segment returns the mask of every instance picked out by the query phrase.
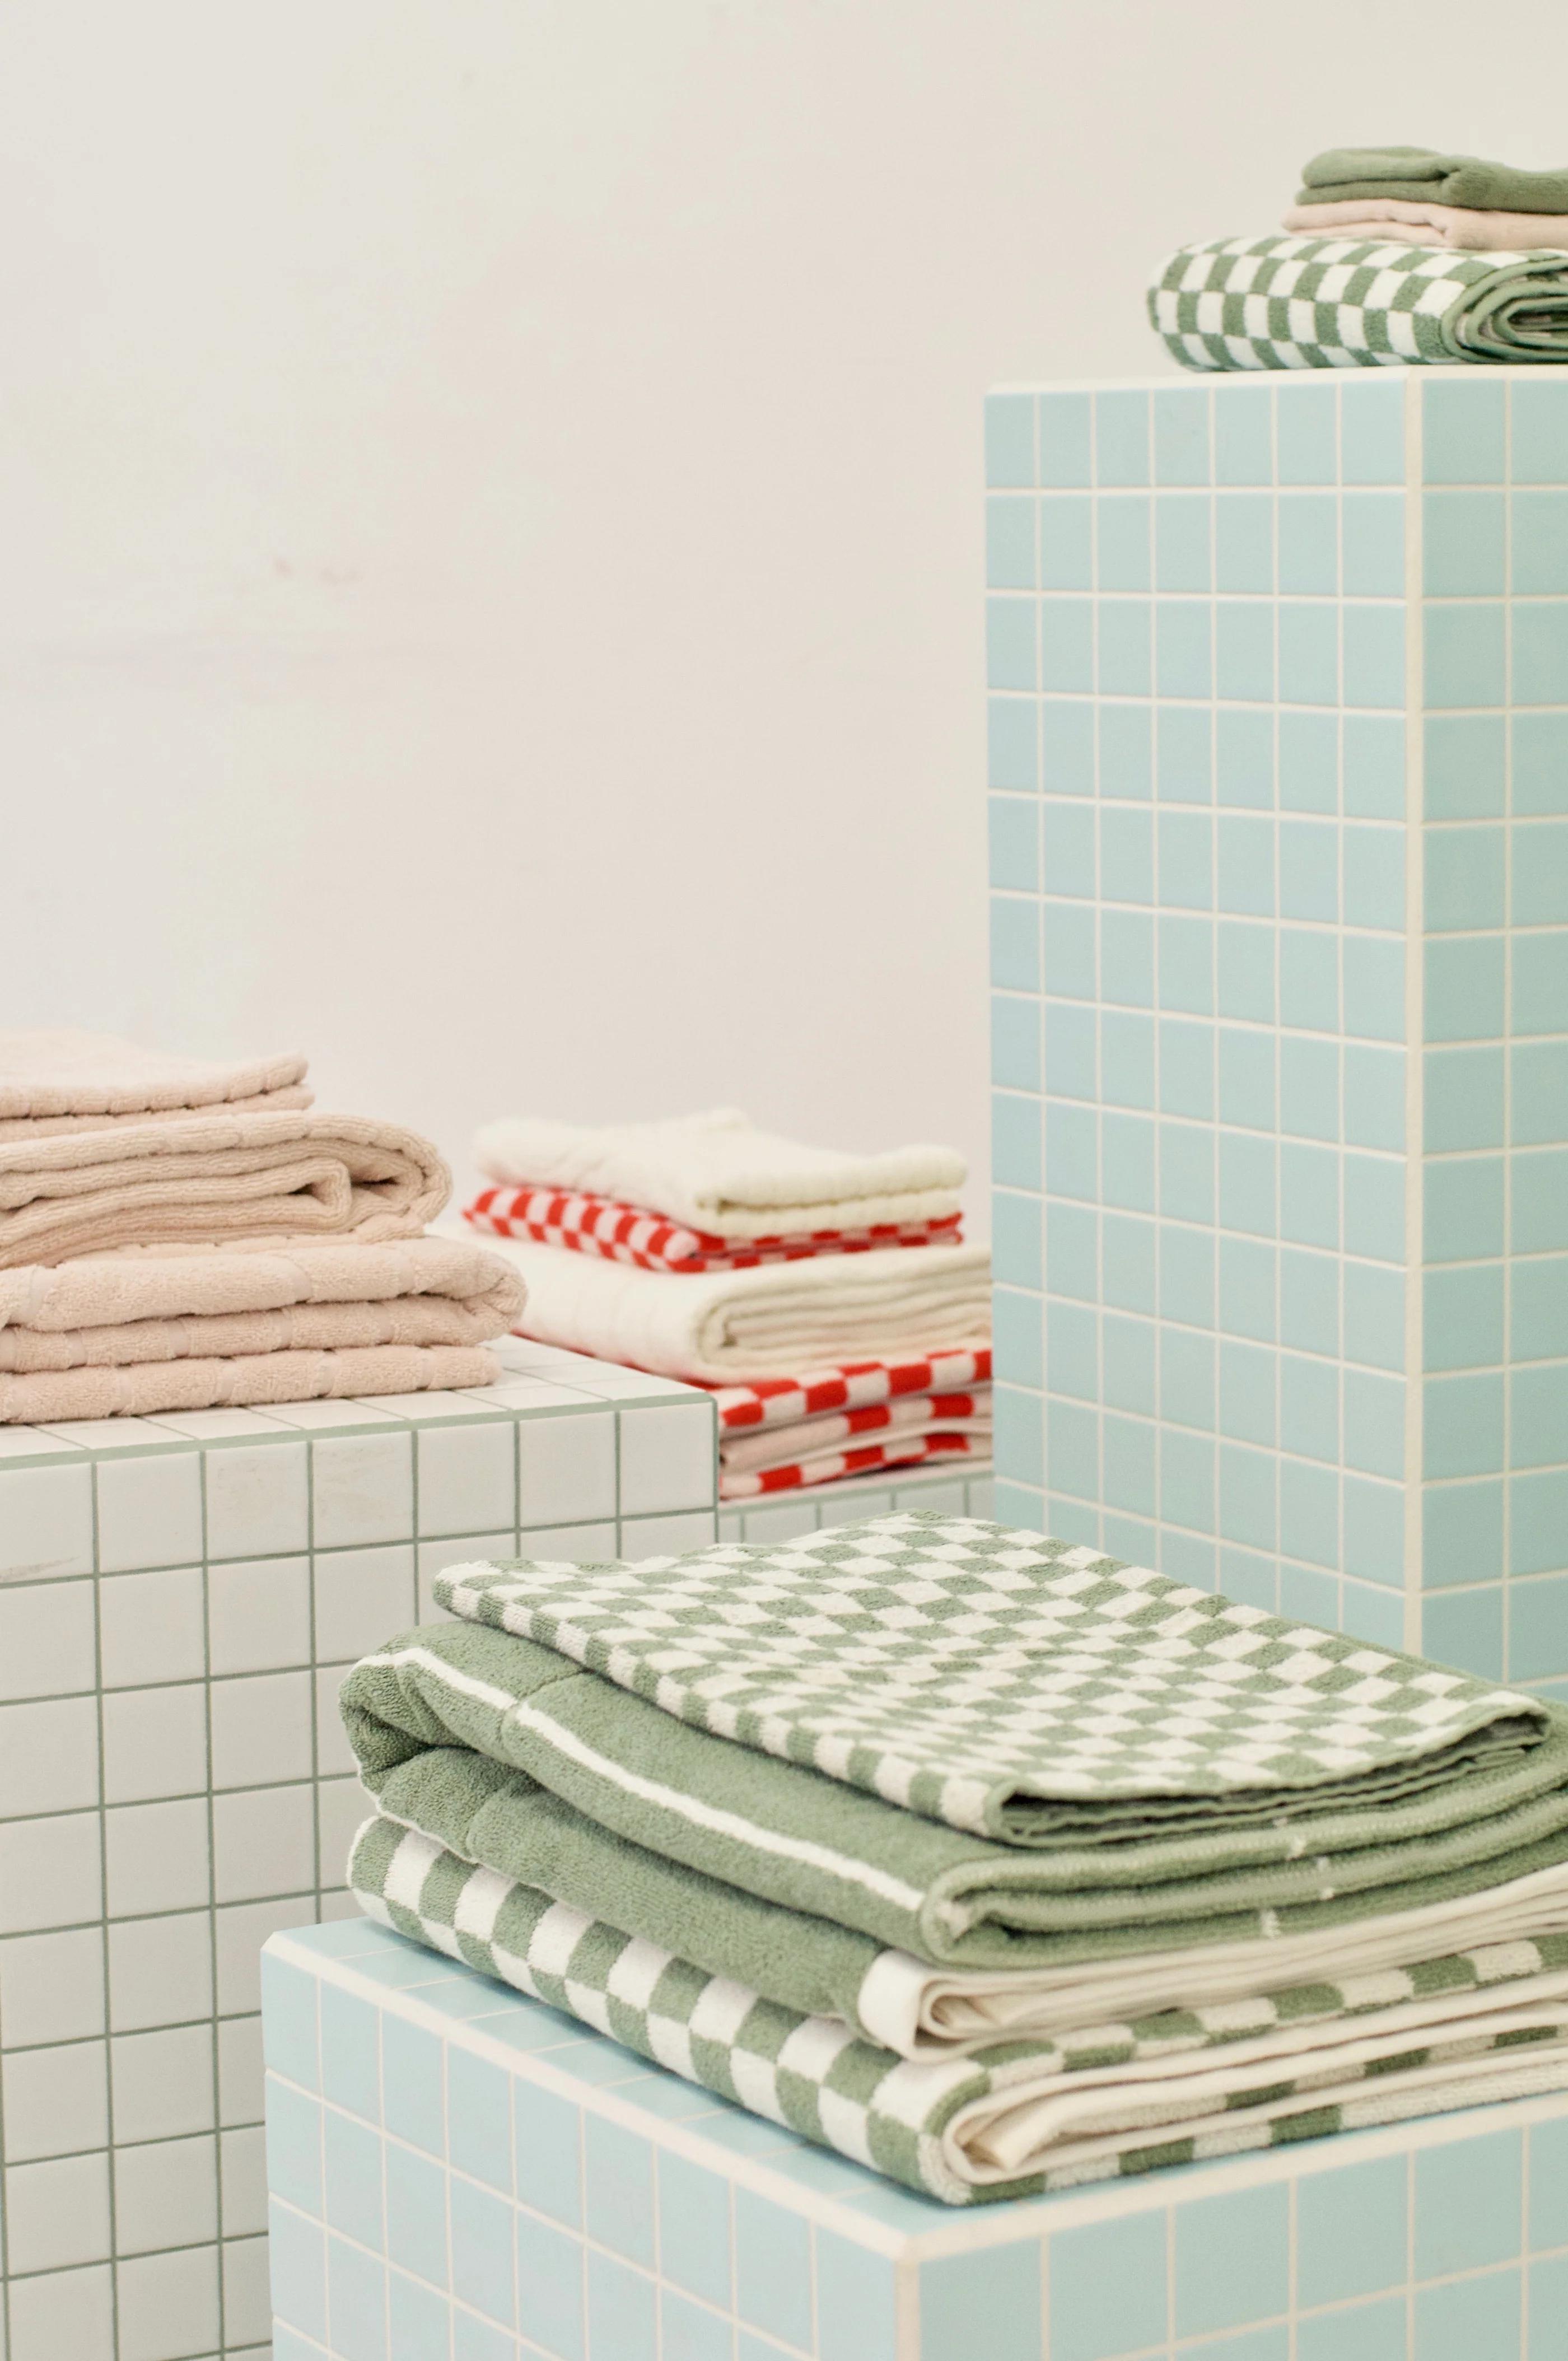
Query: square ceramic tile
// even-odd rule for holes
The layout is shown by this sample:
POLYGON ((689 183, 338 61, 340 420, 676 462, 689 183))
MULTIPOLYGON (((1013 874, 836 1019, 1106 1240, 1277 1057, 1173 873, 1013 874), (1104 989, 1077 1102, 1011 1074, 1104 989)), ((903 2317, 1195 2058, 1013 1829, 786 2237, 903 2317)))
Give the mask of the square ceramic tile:
POLYGON ((0 1467, 0 1581, 41 1579, 93 1572, 93 1554, 92 1469, 86 1463, 56 1466, 0 1467))
POLYGON ((413 1532, 413 1437, 407 1430, 342 1436, 318 1435, 312 1445, 313 1543, 318 1550, 409 1539, 413 1532))
POLYGON ((200 1562, 203 1555, 202 1460, 198 1451, 191 1449, 101 1461, 96 1469, 99 1566, 104 1573, 200 1562))
POLYGON ((308 1447, 304 1442, 278 1440, 211 1451, 204 1455, 208 1557, 214 1560, 244 1559, 302 1551, 308 1547, 310 1521, 308 1447))
POLYGON ((418 1527, 423 1536, 454 1533, 482 1528, 506 1528, 515 1523, 517 1428, 510 1419, 422 1429, 417 1437, 418 1527))

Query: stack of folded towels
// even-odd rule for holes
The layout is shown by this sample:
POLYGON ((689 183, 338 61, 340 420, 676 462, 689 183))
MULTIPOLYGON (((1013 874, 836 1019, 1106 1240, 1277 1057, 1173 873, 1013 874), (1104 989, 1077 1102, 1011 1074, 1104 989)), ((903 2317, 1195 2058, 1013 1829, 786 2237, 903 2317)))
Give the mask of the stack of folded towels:
POLYGON ((527 1287, 521 1334, 707 1387, 717 1394, 722 1498, 744 1499, 938 1457, 990 1456, 989 1254, 961 1241, 959 1194, 966 1167, 951 1150, 917 1147, 864 1158, 811 1148, 756 1129, 740 1113, 725 1110, 685 1119, 598 1130, 529 1119, 497 1123, 478 1134, 475 1157, 490 1181, 466 1210, 466 1223, 501 1244, 527 1287))
POLYGON ((398 1636, 354 1669, 342 1692, 347 1731, 378 1809, 353 1846, 349 1882, 370 1916, 574 2015, 691 2081, 951 2204, 1017 2195, 1568 2086, 1568 1714, 1539 1699, 1263 1612, 1024 1531, 929 1514, 891 1516, 768 1547, 726 1544, 633 1566, 459 1565, 436 1588, 456 1620, 398 1636))
POLYGON ((1286 236, 1223 239, 1180 247, 1161 269, 1147 294, 1151 321, 1179 362, 1200 370, 1466 362, 1561 362, 1568 358, 1568 170, 1533 171, 1418 148, 1328 150, 1308 161, 1295 203, 1283 215, 1286 236))
POLYGON ((521 1305, 517 1276, 475 1243, 422 1235, 449 1195, 449 1172, 429 1143, 390 1124, 314 1113, 299 1056, 222 1065, 148 1052, 111 1037, 54 1031, 0 1033, 0 1421, 35 1422, 488 1384, 499 1372, 483 1342, 507 1332, 521 1305))

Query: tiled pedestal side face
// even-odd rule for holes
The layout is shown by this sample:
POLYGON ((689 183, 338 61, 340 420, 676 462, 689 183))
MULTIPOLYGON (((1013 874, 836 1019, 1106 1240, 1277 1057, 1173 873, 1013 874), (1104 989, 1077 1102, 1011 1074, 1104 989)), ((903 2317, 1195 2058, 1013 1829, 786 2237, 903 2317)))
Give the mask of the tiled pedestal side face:
POLYGON ((961 1473, 949 1466, 886 1470, 885 1480, 862 1477, 751 1501, 720 1505, 719 1539, 767 1544, 806 1532, 900 1511, 925 1510, 987 1519, 993 1514, 993 1490, 990 1463, 970 1463, 961 1473))
POLYGON ((1568 372, 1554 368, 1292 375, 999 394, 989 406, 990 742, 994 1023, 999 1512, 1315 1620, 1568 1693, 1568 372))
POLYGON ((955 2212, 909 2194, 654 2069, 587 2028, 365 1923, 278 1937, 265 1963, 277 2361, 1541 2361, 1560 2348, 1568 2294, 1568 2101, 1539 2102, 1333 2140, 1029 2203, 955 2212))
POLYGON ((0 1433, 0 2157, 5 2168, 7 2361, 160 2361, 267 2349, 258 1951, 270 1931, 341 1913, 347 1843, 366 1807, 341 1735, 334 1691, 348 1663, 428 1609, 429 1585, 447 1563, 532 1546, 590 1557, 698 1546, 715 1534, 712 1405, 685 1389, 514 1344, 506 1383, 477 1392, 0 1433))

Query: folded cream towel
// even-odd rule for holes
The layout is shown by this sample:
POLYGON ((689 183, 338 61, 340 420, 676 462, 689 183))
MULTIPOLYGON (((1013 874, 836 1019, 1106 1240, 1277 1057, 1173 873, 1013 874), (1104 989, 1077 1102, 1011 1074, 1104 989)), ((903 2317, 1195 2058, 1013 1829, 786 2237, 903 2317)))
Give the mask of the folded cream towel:
POLYGON ((530 1337, 664 1375, 720 1383, 793 1373, 825 1363, 982 1344, 990 1332, 990 1257, 981 1246, 894 1248, 697 1276, 648 1272, 529 1242, 494 1240, 488 1243, 521 1275, 528 1293, 518 1332, 530 1337))
POLYGON ((313 1093, 302 1085, 307 1060, 297 1054, 246 1061, 214 1062, 151 1050, 113 1036, 68 1029, 0 1030, 0 1140, 19 1137, 37 1137, 80 1129, 176 1119, 204 1108, 246 1112, 299 1109, 310 1106, 313 1093))
POLYGON ((796 1232, 940 1219, 957 1211, 967 1167, 951 1149, 919 1146, 867 1156, 815 1148, 757 1129, 738 1111, 727 1109, 659 1122, 594 1128, 540 1119, 508 1119, 488 1126, 475 1138, 475 1158, 488 1178, 512 1185, 537 1183, 624 1201, 728 1239, 751 1238, 796 1232))
POLYGON ((0 1269, 159 1242, 212 1243, 241 1238, 349 1235, 369 1242, 417 1235, 450 1193, 448 1170, 431 1144, 392 1124, 310 1112, 208 1115, 0 1143, 0 1269))
POLYGON ((1399 224, 1408 243, 1469 251, 1519 251, 1568 249, 1568 215, 1488 212, 1401 198, 1368 197, 1292 206, 1283 217, 1282 226, 1295 233, 1333 236, 1379 236, 1389 224, 1399 224))

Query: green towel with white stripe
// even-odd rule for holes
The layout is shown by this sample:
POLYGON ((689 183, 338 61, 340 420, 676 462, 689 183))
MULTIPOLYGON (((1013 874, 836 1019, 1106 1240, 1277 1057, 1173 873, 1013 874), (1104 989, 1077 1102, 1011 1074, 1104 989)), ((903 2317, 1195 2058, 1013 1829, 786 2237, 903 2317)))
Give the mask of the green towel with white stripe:
MULTIPOLYGON (((1476 1947, 1568 1933, 1568 1742, 1558 1709, 1470 1676, 1277 1618, 1036 1535, 930 1513, 883 1519, 768 1547, 729 1545, 630 1567, 543 1562, 453 1568, 437 1593, 458 1620, 403 1634, 357 1665, 342 1691, 346 1728, 380 1814, 356 1847, 351 1882, 367 1905, 401 1928, 600 2022, 607 2004, 578 1969, 552 1985, 562 1932, 692 1988, 744 1997, 746 2020, 815 2055, 824 2042, 855 2076, 934 2071, 918 2103, 953 2107, 893 2164, 865 2133, 812 2132, 940 2194, 1002 2192, 1038 2171, 1086 2176, 1170 2145, 1142 2133, 1179 2118, 1184 2141, 1232 2136, 1204 2114, 1218 2087, 1200 2079, 1168 2099, 1095 2099, 1090 2148, 1047 2162, 1090 2084, 1058 2093, 1040 2052, 1118 2008, 1141 2017, 1176 2006, 1255 2005, 1258 1993, 1356 1973, 1376 1978, 1476 1947), (1023 2138, 1015 2092, 998 2118, 993 2092, 1022 2078, 1047 2112, 1023 2138)), ((1249 2085, 1273 2094, 1241 2144, 1326 2126, 1321 2077, 1310 2107, 1288 2105, 1272 2052, 1249 2085)), ((1554 2038, 1556 1996, 1530 1992, 1551 2021, 1469 2026, 1462 2054, 1493 2096, 1504 2094, 1476 2056, 1554 2038)), ((1403 2020, 1373 2029, 1395 2047, 1329 2061, 1351 2076, 1420 2074, 1403 2020)), ((1416 2079, 1400 2105, 1461 2104, 1416 2079)), ((729 2096, 736 2067, 696 2072, 729 2096)))
POLYGON ((1274 235, 1219 240, 1181 247, 1160 267, 1147 292, 1149 321, 1179 363, 1194 370, 1294 369, 1427 364, 1561 362, 1568 360, 1568 257, 1560 252, 1466 252, 1358 237, 1274 235))

